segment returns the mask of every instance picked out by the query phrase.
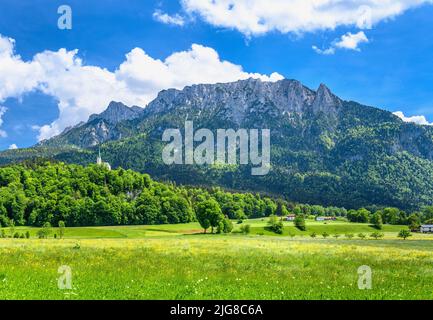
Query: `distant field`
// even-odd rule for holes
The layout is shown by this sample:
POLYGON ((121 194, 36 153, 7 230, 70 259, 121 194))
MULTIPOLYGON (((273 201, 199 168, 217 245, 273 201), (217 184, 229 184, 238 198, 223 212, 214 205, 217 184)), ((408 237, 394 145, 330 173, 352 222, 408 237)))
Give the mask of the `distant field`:
MULTIPOLYGON (((166 225, 138 226, 118 226, 88 227, 66 228, 65 238, 77 239, 127 238, 136 239, 147 237, 157 237, 174 236, 203 233, 203 231, 198 223, 186 223, 188 224, 166 225)), ((343 237, 346 234, 352 234, 356 237, 358 233, 363 233, 367 236, 377 230, 368 224, 354 223, 335 221, 327 222, 307 221, 307 231, 301 231, 294 227, 293 222, 284 222, 284 228, 283 237, 293 233, 297 238, 309 237, 311 233, 316 233, 318 238, 325 232, 331 235, 338 234, 343 237)), ((268 219, 253 219, 244 221, 243 224, 249 224, 251 227, 251 234, 256 235, 279 236, 265 229, 268 219)), ((385 234, 385 238, 396 239, 398 232, 407 226, 384 225, 383 230, 379 231, 385 234)), ((15 231, 21 233, 29 231, 32 237, 36 237, 38 228, 24 227, 16 227, 15 231)), ((410 239, 433 239, 433 235, 421 234, 414 233, 410 239)), ((241 226, 234 221, 234 230, 236 231, 241 226)), ((52 232, 51 237, 58 232, 57 228, 52 228, 52 232)), ((4 228, 5 234, 10 234, 10 228, 4 228)))
MULTIPOLYGON (((193 223, 181 225, 67 228, 66 239, 0 239, 0 299, 433 299, 433 243, 431 236, 418 235, 406 241, 397 239, 396 235, 402 226, 385 226, 386 240, 333 239, 309 238, 310 232, 347 233, 370 232, 375 231, 370 226, 361 224, 310 222, 308 231, 293 238, 286 236, 268 236, 264 228, 266 221, 259 220, 247 221, 252 227, 252 235, 203 235, 198 224, 193 223), (371 266, 373 273, 373 290, 359 290, 357 268, 362 265, 371 266), (57 286, 58 269, 62 264, 72 268, 72 290, 59 290, 57 286)), ((292 231, 292 223, 286 223, 285 235, 292 231)), ((33 236, 37 229, 15 228, 19 232, 30 230, 33 236)))

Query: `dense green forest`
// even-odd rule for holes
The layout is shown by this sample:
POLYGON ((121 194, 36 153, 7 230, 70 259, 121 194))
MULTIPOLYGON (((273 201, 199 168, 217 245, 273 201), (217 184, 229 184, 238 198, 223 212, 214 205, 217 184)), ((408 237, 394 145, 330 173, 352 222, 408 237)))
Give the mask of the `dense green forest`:
POLYGON ((394 224, 416 224, 433 218, 433 208, 427 207, 419 213, 410 214, 395 208, 362 208, 358 210, 347 210, 343 208, 299 204, 258 194, 246 193, 231 193, 218 188, 205 189, 194 187, 179 186, 175 184, 155 182, 147 175, 128 170, 120 169, 110 171, 103 166, 91 165, 86 167, 42 160, 39 160, 0 168, 0 226, 20 225, 41 226, 48 222, 52 225, 58 225, 59 221, 64 221, 69 226, 117 225, 185 223, 199 220, 202 225, 214 228, 229 219, 241 220, 248 218, 257 218, 274 215, 284 216, 290 213, 305 217, 312 216, 334 216, 354 222, 375 222, 394 224))

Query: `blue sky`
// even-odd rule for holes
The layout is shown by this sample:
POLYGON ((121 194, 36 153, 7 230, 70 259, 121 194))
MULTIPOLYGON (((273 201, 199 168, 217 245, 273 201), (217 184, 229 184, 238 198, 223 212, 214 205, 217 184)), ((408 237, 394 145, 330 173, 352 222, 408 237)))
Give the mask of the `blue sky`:
POLYGON ((159 90, 167 86, 180 86, 202 80, 208 82, 235 78, 241 74, 237 67, 243 72, 270 76, 274 72, 287 78, 296 79, 315 90, 323 82, 340 97, 393 111, 401 111, 407 116, 424 115, 429 121, 433 121, 433 19, 433 5, 427 4, 417 7, 409 5, 406 10, 383 17, 374 15, 371 28, 340 21, 340 16, 332 29, 315 17, 310 24, 286 25, 284 19, 292 17, 260 17, 259 30, 247 20, 255 15, 247 12, 237 22, 216 16, 194 0, 176 1, 130 0, 80 1, 28 0, 22 1, 2 0, 0 4, 0 36, 15 39, 13 59, 4 63, 18 63, 0 75, 0 87, 15 77, 14 88, 0 95, 0 106, 5 107, 1 126, 0 149, 6 149, 13 144, 22 147, 32 146, 42 137, 48 137, 79 121, 87 118, 90 113, 103 111, 109 99, 123 100, 130 104, 144 104, 159 90), (212 60, 217 70, 219 61, 231 62, 222 75, 210 68, 205 76, 198 74, 181 82, 185 74, 178 70, 185 59, 185 67, 199 74, 207 58, 213 51, 218 54, 217 61, 212 60), (58 7, 66 3, 72 8, 72 30, 61 30, 57 27, 58 7), (342 42, 344 35, 355 35, 361 32, 369 40, 354 44, 342 42), (44 71, 35 65, 30 66, 35 56, 48 51, 57 53, 54 57, 48 54, 38 60, 44 71), (180 56, 170 62, 164 60, 177 52, 187 52, 186 56, 180 56), (24 87, 23 83, 39 71, 38 79, 24 87), (177 21, 177 25, 164 20, 163 14, 177 21), (168 74, 162 73, 161 64, 169 65, 168 74), (21 73, 17 71, 22 64, 29 69, 21 73), (143 50, 133 52, 128 60, 125 56, 135 48, 143 50), (104 89, 98 90, 98 81, 105 82, 104 89), (72 98, 75 93, 80 94, 89 87, 82 97, 72 98), (191 49, 192 44, 199 44, 201 48, 191 49), (323 54, 330 47, 334 54, 323 54), (197 68, 189 68, 189 63, 198 64, 197 68), (59 79, 55 68, 61 68, 59 79), (322 50, 322 54, 312 48, 314 46, 322 50), (78 48, 78 53, 66 53, 78 48), (195 58, 199 51, 203 58, 195 58), (42 136, 40 129, 47 126, 42 136), (59 53, 63 47, 67 51, 59 53))

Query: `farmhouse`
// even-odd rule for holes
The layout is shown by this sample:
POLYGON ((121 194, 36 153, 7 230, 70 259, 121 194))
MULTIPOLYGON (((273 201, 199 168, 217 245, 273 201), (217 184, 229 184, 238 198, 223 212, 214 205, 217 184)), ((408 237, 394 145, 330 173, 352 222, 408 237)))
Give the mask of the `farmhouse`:
POLYGON ((294 221, 296 217, 296 216, 295 214, 291 214, 286 216, 285 221, 294 221))
POLYGON ((433 225, 421 225, 420 231, 423 233, 433 233, 433 225))
POLYGON ((316 221, 335 221, 336 219, 336 217, 322 216, 318 217, 316 217, 316 221))

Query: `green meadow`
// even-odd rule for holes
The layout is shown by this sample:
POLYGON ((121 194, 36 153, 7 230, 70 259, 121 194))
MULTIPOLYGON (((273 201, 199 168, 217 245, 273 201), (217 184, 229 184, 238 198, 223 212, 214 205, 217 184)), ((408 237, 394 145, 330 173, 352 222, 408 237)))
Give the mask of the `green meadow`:
MULTIPOLYGON (((266 220, 257 219, 243 222, 252 226, 250 235, 235 233, 226 235, 204 234, 197 223, 174 225, 99 227, 66 228, 65 239, 54 239, 53 234, 59 231, 54 227, 49 239, 36 239, 37 228, 16 227, 14 231, 19 233, 30 232, 31 239, 0 239, 0 299, 258 299, 433 299, 433 239, 431 235, 415 234, 407 240, 398 239, 397 234, 404 226, 384 226, 384 239, 375 240, 368 237, 364 240, 357 238, 358 233, 370 234, 375 230, 367 224, 357 224, 337 221, 328 223, 307 221, 307 232, 301 232, 293 227, 292 222, 285 222, 283 235, 275 235, 266 230, 266 220), (358 285, 358 267, 368 265, 373 271, 371 290, 359 290, 358 285), (72 273, 72 289, 62 290, 58 288, 58 268, 63 265, 70 266, 72 273), (337 239, 331 237, 324 239, 320 234, 324 232, 342 235, 337 239), (350 232, 356 236, 349 240, 345 235, 350 232), (318 235, 314 239, 309 236, 314 232, 318 235)), ((5 228, 6 235, 11 230, 5 228)), ((235 231, 240 227, 235 224, 235 231)))

